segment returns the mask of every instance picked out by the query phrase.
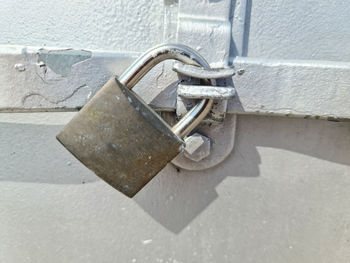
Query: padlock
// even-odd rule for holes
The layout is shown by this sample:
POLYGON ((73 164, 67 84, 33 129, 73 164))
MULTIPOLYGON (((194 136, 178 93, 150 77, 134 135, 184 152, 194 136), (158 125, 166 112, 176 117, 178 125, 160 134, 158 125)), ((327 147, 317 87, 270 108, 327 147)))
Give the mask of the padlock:
POLYGON ((152 68, 158 63, 167 59, 174 59, 189 64, 209 68, 208 63, 195 51, 186 46, 175 44, 162 44, 147 51, 142 55, 118 78, 112 77, 72 119, 57 136, 58 140, 78 159, 98 176, 112 186, 126 195, 132 197, 175 157, 182 151, 184 144, 183 138, 195 128, 211 109, 213 101, 209 99, 202 100, 193 108, 172 128, 151 108, 135 93, 131 90, 138 81, 152 68))

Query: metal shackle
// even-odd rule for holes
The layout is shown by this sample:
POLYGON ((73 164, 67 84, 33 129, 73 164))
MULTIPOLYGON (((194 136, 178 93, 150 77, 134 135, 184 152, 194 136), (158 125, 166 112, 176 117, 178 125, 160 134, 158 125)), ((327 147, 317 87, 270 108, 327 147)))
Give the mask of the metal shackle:
MULTIPOLYGON (((178 44, 161 44, 146 51, 118 78, 119 82, 129 89, 132 89, 140 79, 156 65, 161 62, 169 59, 173 59, 187 64, 199 66, 209 70, 210 67, 206 60, 194 50, 186 46, 178 44)), ((203 119, 208 114, 212 107, 213 103, 213 99, 203 99, 188 112, 171 128, 172 132, 182 138, 189 134, 203 119)))

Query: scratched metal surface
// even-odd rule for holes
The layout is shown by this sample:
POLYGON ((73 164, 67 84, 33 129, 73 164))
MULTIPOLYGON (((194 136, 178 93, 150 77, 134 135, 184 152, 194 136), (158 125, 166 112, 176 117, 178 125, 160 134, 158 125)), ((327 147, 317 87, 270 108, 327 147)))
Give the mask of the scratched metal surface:
POLYGON ((104 86, 64 128, 57 136, 58 140, 78 159, 98 176, 109 184, 129 197, 133 197, 138 192, 183 149, 183 141, 171 131, 171 127, 166 124, 154 111, 131 91, 118 82, 115 78, 111 78, 104 86))

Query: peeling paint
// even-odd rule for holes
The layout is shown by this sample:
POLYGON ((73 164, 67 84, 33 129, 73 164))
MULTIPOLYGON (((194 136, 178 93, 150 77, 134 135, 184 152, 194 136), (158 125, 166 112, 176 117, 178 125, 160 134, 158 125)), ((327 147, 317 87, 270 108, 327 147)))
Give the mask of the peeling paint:
POLYGON ((67 77, 71 72, 72 66, 77 63, 84 61, 91 58, 91 51, 69 49, 63 50, 51 50, 39 49, 38 58, 38 63, 43 63, 53 71, 57 74, 61 75, 63 77, 67 77))
POLYGON ((74 89, 74 91, 72 93, 65 97, 61 99, 55 100, 50 99, 39 93, 35 92, 30 93, 26 95, 22 98, 22 104, 25 105, 25 104, 28 99, 29 98, 34 96, 38 96, 42 98, 52 104, 58 104, 63 102, 69 99, 75 95, 81 88, 84 88, 88 86, 85 84, 84 84, 74 89))

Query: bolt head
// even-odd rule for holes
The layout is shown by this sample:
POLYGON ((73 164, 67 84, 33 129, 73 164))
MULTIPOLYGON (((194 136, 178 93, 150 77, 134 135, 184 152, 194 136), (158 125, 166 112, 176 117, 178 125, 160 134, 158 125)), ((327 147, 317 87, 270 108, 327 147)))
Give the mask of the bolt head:
POLYGON ((210 138, 209 138, 198 133, 195 133, 185 139, 186 146, 185 148, 184 155, 189 159, 193 161, 198 162, 210 155, 210 151, 211 145, 210 138))

